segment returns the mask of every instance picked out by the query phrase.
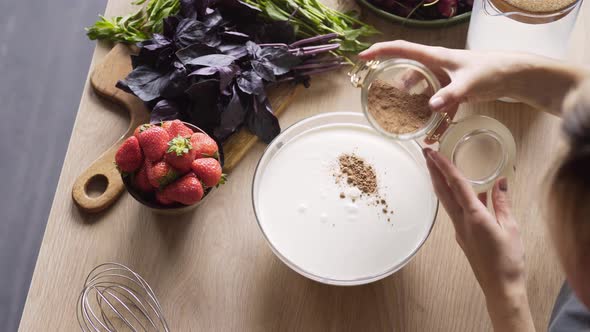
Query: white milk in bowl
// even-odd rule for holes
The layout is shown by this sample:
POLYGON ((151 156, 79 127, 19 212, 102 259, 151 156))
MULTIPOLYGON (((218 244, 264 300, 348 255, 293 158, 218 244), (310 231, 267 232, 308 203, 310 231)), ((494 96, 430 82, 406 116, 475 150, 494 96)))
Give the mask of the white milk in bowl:
POLYGON ((270 144, 257 167, 253 187, 253 203, 259 225, 270 245, 279 258, 296 271, 312 279, 329 284, 348 285, 368 283, 382 278, 396 271, 409 261, 428 237, 436 215, 438 203, 433 191, 420 147, 414 141, 398 142, 387 139, 371 128, 361 113, 329 113, 307 119, 286 130, 270 144), (346 170, 354 180, 352 185, 343 171, 343 160, 354 160, 346 170), (375 186, 375 191, 368 194, 362 184, 375 186), (361 172, 371 169, 376 180, 361 172), (343 156, 354 156, 350 159, 342 159, 343 156))

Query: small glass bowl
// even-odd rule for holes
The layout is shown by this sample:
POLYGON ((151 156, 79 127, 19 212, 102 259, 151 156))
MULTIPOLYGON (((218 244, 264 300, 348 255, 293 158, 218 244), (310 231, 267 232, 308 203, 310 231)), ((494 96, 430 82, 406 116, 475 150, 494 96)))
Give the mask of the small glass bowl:
MULTIPOLYGON (((188 206, 180 203, 174 203, 170 205, 162 205, 156 201, 154 193, 142 193, 134 188, 131 182, 131 177, 127 176, 122 178, 123 182, 128 193, 137 201, 154 212, 162 214, 181 214, 192 210, 204 202, 204 200, 211 195, 215 188, 206 188, 202 199, 196 203, 188 206)), ((185 122, 182 123, 191 129, 195 133, 200 132, 205 134, 207 133, 195 125, 185 122)), ((222 157, 218 157, 218 160, 223 167, 222 157)), ((156 124, 154 125, 160 126, 160 124, 156 124)))

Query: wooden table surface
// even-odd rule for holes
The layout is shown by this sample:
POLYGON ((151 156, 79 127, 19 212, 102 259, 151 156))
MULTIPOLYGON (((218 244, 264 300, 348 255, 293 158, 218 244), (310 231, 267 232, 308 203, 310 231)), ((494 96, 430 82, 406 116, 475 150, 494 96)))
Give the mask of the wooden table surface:
MULTIPOLYGON (((381 281, 359 287, 336 287, 323 285, 300 276, 274 256, 257 227, 251 203, 250 189, 255 166, 265 147, 260 142, 234 171, 228 182, 194 212, 175 217, 158 216, 144 208, 126 194, 111 208, 99 215, 84 215, 75 207, 70 195, 74 179, 125 131, 128 119, 119 108, 98 98, 86 83, 78 113, 21 321, 20 331, 77 331, 78 327, 75 315, 76 301, 87 273, 96 265, 110 260, 126 264, 142 275, 153 287, 160 300, 172 331, 450 331, 487 331, 491 329, 482 294, 464 256, 455 242, 452 226, 445 212, 441 210, 430 238, 415 258, 401 271, 381 281)), ((544 330, 556 295, 564 278, 545 232, 541 191, 545 173, 558 150, 559 119, 519 104, 487 103, 462 106, 460 116, 475 113, 493 116, 503 122, 512 132, 517 143, 517 174, 511 186, 515 213, 520 223, 527 254, 528 288, 534 321, 539 330, 544 330)), ((283 128, 296 121, 322 112, 341 111, 360 111, 360 93, 350 85, 344 71, 315 78, 280 118, 283 128)), ((441 30, 417 30, 390 25, 374 16, 366 15, 366 19, 384 31, 383 39, 405 39, 428 44, 463 48, 468 24, 441 30)), ((590 63, 590 31, 584 20, 590 20, 590 5, 586 3, 580 15, 572 42, 571 60, 577 63, 590 63)), ((132 10, 128 0, 110 0, 105 15, 123 14, 132 10)), ((110 45, 98 43, 90 69, 108 53, 110 45)))

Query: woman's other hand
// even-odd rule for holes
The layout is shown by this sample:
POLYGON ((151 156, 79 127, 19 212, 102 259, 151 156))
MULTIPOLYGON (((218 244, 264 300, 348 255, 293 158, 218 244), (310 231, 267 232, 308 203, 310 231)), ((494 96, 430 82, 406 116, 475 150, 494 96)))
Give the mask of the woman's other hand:
POLYGON ((424 152, 434 188, 437 195, 452 221, 456 232, 456 240, 465 254, 485 295, 489 313, 496 331, 530 331, 534 330, 526 293, 524 251, 517 224, 512 215, 507 182, 505 177, 496 182, 491 193, 495 218, 487 209, 487 194, 476 195, 470 184, 453 164, 439 153, 430 149, 425 149, 424 152))
POLYGON ((370 60, 382 57, 395 57, 411 59, 422 63, 434 72, 444 87, 430 99, 430 107, 436 111, 451 112, 457 109, 458 105, 464 102, 473 102, 490 101, 505 97, 517 99, 538 108, 559 114, 564 99, 568 92, 590 74, 587 68, 571 67, 550 59, 529 54, 494 52, 479 52, 421 45, 400 40, 377 43, 358 55, 362 60, 370 60))

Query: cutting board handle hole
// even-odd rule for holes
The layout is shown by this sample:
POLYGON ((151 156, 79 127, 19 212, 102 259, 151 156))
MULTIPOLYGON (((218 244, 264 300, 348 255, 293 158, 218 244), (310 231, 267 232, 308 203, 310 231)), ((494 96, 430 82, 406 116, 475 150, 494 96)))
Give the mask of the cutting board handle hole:
POLYGON ((91 177, 86 184, 85 191, 87 196, 92 198, 96 198, 102 195, 106 190, 108 186, 108 178, 102 174, 98 174, 91 177))

